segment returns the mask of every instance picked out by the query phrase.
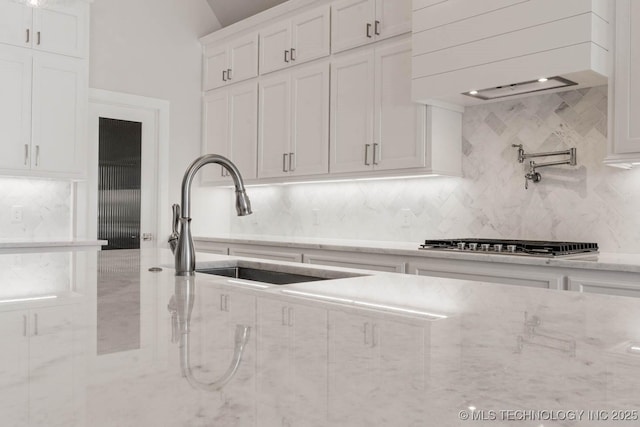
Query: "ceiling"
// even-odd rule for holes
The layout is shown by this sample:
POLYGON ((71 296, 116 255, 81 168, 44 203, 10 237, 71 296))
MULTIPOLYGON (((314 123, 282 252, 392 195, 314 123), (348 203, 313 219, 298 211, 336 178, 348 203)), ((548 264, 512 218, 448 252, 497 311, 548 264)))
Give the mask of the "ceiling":
POLYGON ((218 19, 222 27, 225 27, 277 5, 286 1, 287 0, 207 0, 211 8, 218 19))

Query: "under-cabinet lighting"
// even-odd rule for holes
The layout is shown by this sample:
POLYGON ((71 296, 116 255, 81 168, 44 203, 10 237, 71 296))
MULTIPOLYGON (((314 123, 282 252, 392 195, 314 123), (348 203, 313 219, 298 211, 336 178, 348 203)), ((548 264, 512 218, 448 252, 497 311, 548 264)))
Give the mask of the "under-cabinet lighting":
POLYGON ((567 87, 577 85, 577 83, 559 76, 553 76, 555 77, 541 78, 534 80, 481 89, 474 90, 462 93, 464 95, 474 97, 483 100, 490 100, 532 93, 542 91, 567 87))
POLYGON ((471 95, 477 95, 478 93, 478 91, 477 90, 473 90, 468 93, 471 95))
POLYGON ((35 301, 52 299, 56 299, 58 297, 55 295, 50 295, 48 296, 32 297, 22 298, 10 299, 0 300, 0 304, 7 303, 8 303, 35 301))
POLYGON ((549 81, 548 80, 548 78, 543 78, 545 77, 538 79, 538 82, 542 82, 541 83, 549 81))

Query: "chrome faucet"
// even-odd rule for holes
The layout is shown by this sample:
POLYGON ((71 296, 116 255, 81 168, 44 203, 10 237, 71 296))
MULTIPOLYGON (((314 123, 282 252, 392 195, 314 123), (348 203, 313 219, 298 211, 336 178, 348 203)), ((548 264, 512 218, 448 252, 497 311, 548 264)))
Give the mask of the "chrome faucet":
POLYGON ((203 166, 210 163, 215 163, 219 164, 227 170, 234 181, 236 200, 236 209, 238 216, 244 216, 252 213, 250 202, 245 190, 243 180, 237 167, 228 159, 222 156, 214 154, 208 154, 198 158, 190 165, 186 171, 182 181, 181 208, 174 204, 174 232, 169 239, 169 243, 172 248, 175 241, 175 234, 178 234, 177 240, 177 244, 174 251, 176 276, 189 276, 194 274, 195 268, 195 252, 190 227, 191 218, 190 213, 191 186, 193 178, 196 172, 203 166), (180 231, 176 230, 178 223, 180 227, 180 231))

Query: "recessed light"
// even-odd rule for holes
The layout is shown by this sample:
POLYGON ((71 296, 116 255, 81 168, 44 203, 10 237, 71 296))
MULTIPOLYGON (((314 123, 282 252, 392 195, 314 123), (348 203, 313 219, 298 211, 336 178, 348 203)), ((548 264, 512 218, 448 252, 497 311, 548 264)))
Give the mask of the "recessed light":
POLYGON ((468 93, 471 95, 477 95, 478 93, 478 91, 477 90, 473 90, 468 93))
POLYGON ((547 82, 548 80, 548 78, 543 78, 545 77, 538 79, 538 82, 547 82))

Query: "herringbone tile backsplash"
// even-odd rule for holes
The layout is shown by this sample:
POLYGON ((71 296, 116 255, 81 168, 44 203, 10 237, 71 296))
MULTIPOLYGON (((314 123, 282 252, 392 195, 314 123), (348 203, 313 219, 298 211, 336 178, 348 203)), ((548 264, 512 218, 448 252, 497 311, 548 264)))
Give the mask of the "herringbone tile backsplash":
POLYGON ((313 184, 249 188, 250 196, 258 217, 231 218, 230 233, 239 234, 403 241, 419 241, 426 238, 483 237, 592 241, 599 242, 602 251, 640 253, 640 170, 621 170, 605 166, 607 117, 607 87, 599 87, 538 96, 468 108, 463 118, 463 178, 428 178, 382 181, 313 184), (527 152, 551 151, 577 147, 577 167, 561 166, 540 169, 543 180, 524 189, 525 165, 517 163, 517 153, 511 144, 523 144, 527 152), (402 209, 410 209, 413 216, 410 227, 402 227, 402 209), (318 209, 319 225, 313 225, 313 209, 318 209))

